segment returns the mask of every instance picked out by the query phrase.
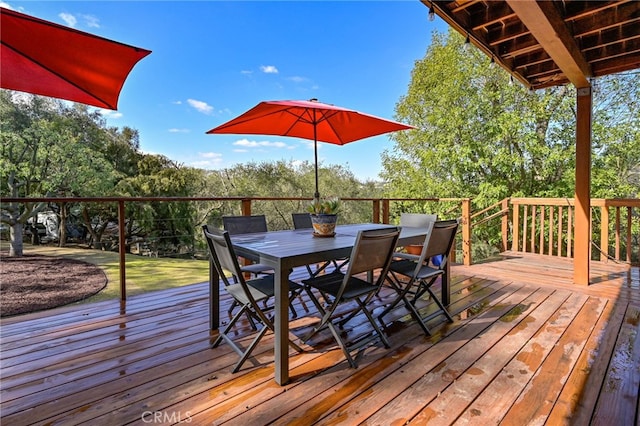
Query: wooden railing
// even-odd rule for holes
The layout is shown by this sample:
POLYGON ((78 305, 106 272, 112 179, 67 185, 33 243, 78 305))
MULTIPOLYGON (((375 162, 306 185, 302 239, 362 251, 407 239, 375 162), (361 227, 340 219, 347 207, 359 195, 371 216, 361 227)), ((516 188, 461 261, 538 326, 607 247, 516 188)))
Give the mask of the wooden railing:
MULTIPOLYGON (((471 212, 471 199, 437 198, 411 199, 401 198, 343 198, 343 202, 370 203, 370 221, 374 223, 394 223, 402 211, 417 211, 432 203, 449 205, 444 216, 461 220, 460 237, 452 254, 455 262, 456 251, 462 254, 462 263, 470 266, 472 262, 472 239, 485 228, 491 231, 490 239, 497 239, 500 251, 512 250, 554 256, 573 257, 573 212, 574 199, 533 198, 508 198, 479 211, 471 212), (500 220, 499 235, 493 236, 496 220, 500 220)), ((640 199, 592 199, 592 254, 591 259, 612 260, 636 265, 640 264, 640 199)), ((212 201, 234 203, 238 205, 233 209, 248 216, 256 211, 262 202, 298 202, 302 204, 308 202, 310 198, 282 197, 133 197, 77 198, 55 197, 51 198, 5 198, 0 201, 0 207, 5 208, 13 203, 115 203, 118 208, 118 241, 125 241, 125 231, 127 221, 125 205, 129 203, 160 202, 207 202, 212 201)), ((126 299, 126 245, 118 243, 120 258, 120 277, 121 299, 126 299)), ((273 229, 283 229, 288 224, 284 223, 273 229)))
MULTIPOLYGON (((3 198, 0 202, 0 208, 5 209, 23 203, 55 203, 59 204, 72 203, 111 203, 117 205, 118 217, 118 241, 126 241, 125 231, 128 220, 125 206, 130 203, 165 202, 227 202, 239 204, 239 211, 244 215, 251 215, 255 210, 255 204, 262 202, 298 202, 306 204, 312 198, 286 197, 90 197, 86 198, 78 197, 44 197, 40 198, 3 198)), ((395 198, 340 198, 344 202, 365 202, 371 204, 371 216, 364 221, 370 221, 374 223, 390 223, 391 218, 399 217, 399 213, 407 208, 406 203, 413 203, 423 205, 427 203, 449 203, 455 206, 448 211, 448 218, 460 218, 462 240, 458 241, 465 265, 471 265, 471 237, 470 199, 457 199, 449 198, 445 199, 429 198, 417 199, 395 198), (402 207, 399 203, 405 203, 402 207)), ((121 300, 126 300, 126 262, 127 244, 118 244, 119 260, 119 275, 121 300)), ((287 224, 283 222, 274 225, 271 229, 283 229, 287 224)), ((232 210, 237 212, 237 207, 232 210)))
MULTIPOLYGON (((499 210, 488 217, 491 219, 500 217, 502 221, 502 250, 517 251, 572 258, 573 254, 574 226, 574 199, 546 198, 510 198, 490 207, 484 211, 499 210)), ((640 199, 591 199, 591 260, 614 261, 636 265, 640 265, 640 199)))

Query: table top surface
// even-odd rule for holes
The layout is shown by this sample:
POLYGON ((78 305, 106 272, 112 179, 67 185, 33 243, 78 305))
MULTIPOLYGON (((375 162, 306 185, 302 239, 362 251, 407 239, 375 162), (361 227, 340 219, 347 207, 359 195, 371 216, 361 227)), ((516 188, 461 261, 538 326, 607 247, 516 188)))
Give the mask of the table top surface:
MULTIPOLYGON (((263 259, 281 260, 286 259, 293 260, 299 258, 303 265, 310 257, 316 260, 329 259, 348 255, 354 245, 358 231, 394 227, 393 225, 369 223, 359 224, 340 225, 336 227, 336 236, 327 238, 313 236, 313 229, 305 229, 274 231, 264 233, 244 234, 231 236, 231 240, 238 255, 249 255, 263 259)), ((403 227, 398 241, 403 244, 423 243, 427 228, 403 227)))

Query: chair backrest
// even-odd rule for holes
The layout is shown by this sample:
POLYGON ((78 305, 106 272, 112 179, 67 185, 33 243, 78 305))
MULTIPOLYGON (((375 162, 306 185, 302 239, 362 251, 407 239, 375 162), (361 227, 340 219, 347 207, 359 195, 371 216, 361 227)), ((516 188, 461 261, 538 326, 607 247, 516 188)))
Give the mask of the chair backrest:
POLYGON ((426 227, 429 223, 437 222, 437 214, 408 213, 402 213, 400 219, 400 226, 413 227, 426 227))
POLYGON ((442 270, 446 264, 452 247, 454 243, 459 224, 457 220, 445 220, 443 221, 436 221, 433 225, 429 238, 428 243, 426 243, 420 258, 427 259, 436 256, 443 256, 438 267, 442 270))
POLYGON ((220 277, 226 286, 234 284, 239 284, 242 288, 244 296, 248 300, 254 311, 261 319, 265 324, 269 321, 257 303, 244 278, 229 236, 229 232, 213 228, 209 229, 207 225, 201 225, 209 248, 209 252, 212 260, 220 277), (225 272, 231 272, 233 279, 232 283, 225 272))
POLYGON ((226 286, 236 283, 244 281, 242 272, 229 237, 229 232, 214 228, 209 229, 207 225, 201 225, 208 245, 210 255, 220 277, 226 286), (226 273, 231 273, 232 277, 228 277, 226 273), (229 279, 232 278, 233 282, 229 279))
POLYGON ((372 271, 376 269, 381 269, 380 276, 384 279, 388 270, 400 232, 400 227, 385 228, 359 231, 353 248, 351 254, 348 269, 346 273, 346 278, 363 272, 372 271))
POLYGON ((230 235, 235 235, 251 233, 266 232, 269 230, 267 228, 266 215, 253 215, 251 216, 223 216, 222 219, 224 229, 229 232, 230 235))
POLYGON ((292 213, 292 217, 293 221, 294 229, 309 229, 313 227, 310 214, 308 213, 292 213))

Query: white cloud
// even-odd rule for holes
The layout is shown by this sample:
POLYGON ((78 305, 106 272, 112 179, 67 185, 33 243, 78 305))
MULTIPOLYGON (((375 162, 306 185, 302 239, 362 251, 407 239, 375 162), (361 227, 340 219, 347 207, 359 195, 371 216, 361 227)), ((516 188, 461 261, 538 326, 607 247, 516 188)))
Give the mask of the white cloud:
POLYGON ((241 70, 240 73, 244 75, 252 75, 253 73, 252 71, 248 70, 241 70))
POLYGON ((198 111, 203 113, 206 114, 211 114, 213 111, 213 107, 207 104, 206 102, 200 101, 193 99, 189 99, 188 98, 187 103, 198 111))
POLYGON ((295 83, 302 83, 308 81, 308 79, 304 77, 298 76, 294 76, 287 78, 287 79, 295 83))
POLYGON ((5 2, 0 2, 0 7, 6 8, 7 9, 14 10, 14 8, 7 3, 5 2))
POLYGON ((78 16, 81 18, 85 21, 85 25, 90 28, 100 28, 99 19, 96 17, 92 15, 86 15, 82 14, 78 16))
POLYGON ((274 142, 268 141, 251 141, 247 139, 240 139, 233 143, 234 146, 238 146, 246 148, 288 148, 288 145, 286 143, 279 141, 274 142))
POLYGON ((207 152, 205 153, 199 153, 200 156, 204 158, 216 160, 216 159, 220 159, 222 158, 222 154, 220 153, 211 152, 207 152))
MULTIPOLYGON (((304 140, 302 143, 309 149, 314 149, 314 142, 309 140, 304 140)), ((322 143, 318 143, 318 149, 321 149, 322 143)))
POLYGON ((171 133, 189 133, 190 131, 189 129, 171 128, 168 131, 171 133))
POLYGON ((271 65, 266 66, 262 65, 261 67, 260 65, 260 69, 263 73, 272 74, 276 74, 279 72, 277 68, 275 66, 271 65))
POLYGON ((197 155, 201 158, 190 163, 191 166, 199 168, 208 169, 218 167, 223 164, 222 154, 213 152, 208 152, 204 153, 200 153, 197 155))
POLYGON ((99 109, 99 111, 103 117, 110 119, 118 119, 124 116, 123 115, 123 114, 117 111, 106 109, 99 109))
POLYGON ((61 13, 58 15, 68 26, 73 27, 75 27, 77 23, 77 19, 72 14, 66 13, 61 13))
POLYGON ((69 13, 63 12, 58 15, 69 27, 75 28, 78 23, 78 19, 81 19, 86 27, 93 28, 100 28, 99 19, 93 15, 79 14, 78 13, 77 17, 69 13))

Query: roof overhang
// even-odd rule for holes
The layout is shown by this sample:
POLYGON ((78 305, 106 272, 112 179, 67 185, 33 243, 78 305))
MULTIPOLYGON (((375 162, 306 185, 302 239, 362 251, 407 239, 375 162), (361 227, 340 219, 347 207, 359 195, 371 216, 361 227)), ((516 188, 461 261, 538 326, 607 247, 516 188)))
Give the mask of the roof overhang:
POLYGON ((640 67, 640 1, 632 0, 608 1, 582 1, 556 0, 552 1, 518 0, 495 1, 479 0, 430 1, 420 0, 429 8, 433 7, 435 13, 506 70, 527 87, 535 89, 572 83, 576 88, 588 87, 590 78, 632 70, 640 67))

